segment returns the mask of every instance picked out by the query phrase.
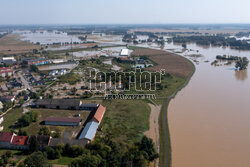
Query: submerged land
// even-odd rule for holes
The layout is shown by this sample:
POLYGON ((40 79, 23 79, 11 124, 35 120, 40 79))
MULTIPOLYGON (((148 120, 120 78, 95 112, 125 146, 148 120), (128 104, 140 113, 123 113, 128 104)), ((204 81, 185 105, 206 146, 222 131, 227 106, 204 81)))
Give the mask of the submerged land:
MULTIPOLYGON (((242 58, 248 49, 248 25, 231 27, 227 25, 222 25, 215 27, 211 25, 195 26, 186 25, 156 26, 141 26, 107 26, 51 27, 47 26, 7 27, 1 27, 2 34, 0 38, 1 72, 1 100, 3 104, 1 115, 2 119, 0 137, 4 134, 14 133, 15 135, 27 137, 27 142, 40 135, 52 137, 52 141, 61 141, 60 145, 53 146, 48 144, 42 149, 31 150, 30 142, 24 143, 26 149, 20 149, 12 144, 10 150, 5 146, 1 146, 2 159, 0 164, 28 164, 28 159, 33 156, 41 156, 46 158, 44 162, 55 165, 66 165, 71 166, 86 165, 87 159, 97 160, 95 166, 101 166, 109 165, 114 166, 122 166, 130 164, 137 166, 175 166, 178 156, 175 151, 176 145, 181 136, 180 127, 184 128, 177 116, 173 117, 171 105, 171 113, 169 118, 169 103, 179 98, 179 91, 187 86, 196 69, 209 72, 217 68, 221 70, 222 66, 212 66, 207 62, 214 61, 218 55, 224 55, 225 50, 228 54, 222 58, 238 56, 242 58), (136 90, 134 84, 129 91, 123 91, 128 85, 129 78, 124 77, 121 85, 119 79, 110 83, 108 87, 101 86, 100 82, 105 82, 103 76, 99 79, 91 78, 90 71, 105 72, 132 72, 136 70, 156 72, 164 70, 160 83, 156 84, 156 90, 136 90), (89 140, 82 146, 85 140, 79 140, 79 136, 92 120, 94 112, 87 109, 76 109, 77 105, 61 110, 59 105, 52 108, 48 107, 42 108, 36 106, 38 99, 47 100, 77 100, 84 104, 101 105, 106 108, 103 118, 99 122, 93 139, 89 140), (72 118, 76 117, 81 119, 80 126, 43 125, 43 121, 50 116, 72 118), (156 98, 142 99, 105 99, 106 95, 130 95, 137 94, 141 95, 154 94, 156 98), (97 81, 98 87, 94 90, 90 82, 97 81), (41 155, 38 151, 46 152, 47 156, 41 155), (9 152, 13 153, 11 157, 5 158, 9 152), (70 140, 78 144, 66 144, 70 140), (179 123, 176 128, 172 121, 179 123), (151 149, 145 150, 145 145, 151 149), (173 162, 172 155, 176 156, 173 162), (71 150, 74 154, 70 155, 71 150)), ((233 68, 234 62, 226 65, 233 68)), ((237 71, 237 76, 244 70, 237 71)), ((142 79, 143 84, 147 81, 142 79)), ((175 113, 181 112, 177 109, 175 113)), ((185 112, 185 108, 181 110, 185 112)))

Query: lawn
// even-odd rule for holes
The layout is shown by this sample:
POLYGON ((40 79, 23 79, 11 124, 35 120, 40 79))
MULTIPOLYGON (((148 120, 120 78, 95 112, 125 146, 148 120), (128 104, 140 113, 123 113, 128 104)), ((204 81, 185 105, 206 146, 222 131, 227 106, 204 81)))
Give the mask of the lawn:
POLYGON ((4 116, 4 120, 2 124, 3 127, 4 125, 4 131, 10 132, 11 131, 10 127, 12 124, 13 126, 16 121, 17 123, 17 121, 23 114, 22 115, 23 109, 21 108, 17 108, 15 109, 14 109, 10 111, 4 116))
MULTIPOLYGON (((22 128, 22 130, 24 130, 30 135, 34 135, 38 133, 40 129, 43 125, 40 124, 44 119, 50 116, 63 117, 74 117, 74 115, 79 114, 81 114, 82 122, 83 123, 85 122, 90 112, 90 111, 71 110, 65 110, 47 109, 31 109, 40 113, 38 122, 32 123, 27 127, 22 128)), ((63 132, 63 137, 67 138, 71 138, 72 136, 76 136, 79 132, 82 127, 83 126, 72 127, 60 126, 60 128, 63 132)), ((53 131, 59 126, 47 126, 49 127, 51 131, 53 131)))
POLYGON ((143 135, 143 131, 144 132, 149 129, 149 124, 150 108, 147 103, 146 101, 140 100, 104 100, 103 103, 107 110, 104 116, 104 118, 101 125, 102 125, 104 134, 109 134, 117 141, 121 143, 130 143, 135 142, 140 140, 143 135))
POLYGON ((49 163, 51 164, 66 165, 70 165, 71 163, 74 159, 75 158, 67 157, 61 156, 63 157, 61 157, 58 159, 54 160, 50 160, 49 163))

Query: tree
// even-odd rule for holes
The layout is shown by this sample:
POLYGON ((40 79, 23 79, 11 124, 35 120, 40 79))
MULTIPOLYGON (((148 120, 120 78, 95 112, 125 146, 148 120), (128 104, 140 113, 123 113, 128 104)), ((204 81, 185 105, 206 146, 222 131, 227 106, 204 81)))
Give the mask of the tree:
POLYGON ((58 149, 54 149, 50 147, 47 147, 46 150, 47 158, 52 160, 57 159, 59 159, 61 156, 61 154, 59 150, 58 149))
POLYGON ((33 152, 38 151, 39 147, 38 142, 36 136, 32 135, 30 138, 30 148, 29 148, 31 152, 33 152))
POLYGON ((40 135, 47 136, 51 136, 51 133, 49 127, 45 127, 47 126, 40 128, 38 135, 39 134, 40 135))
POLYGON ((236 69, 243 70, 247 69, 248 63, 249 65, 249 60, 245 57, 241 58, 239 58, 236 62, 235 67, 236 69))
POLYGON ((62 135, 62 128, 60 127, 56 127, 55 132, 53 135, 54 138, 60 138, 62 135))
POLYGON ((20 136, 28 136, 27 132, 25 131, 21 131, 23 130, 19 129, 18 134, 20 136))
POLYGON ((140 144, 139 142, 139 147, 140 151, 145 151, 146 155, 147 154, 145 158, 150 161, 152 161, 156 158, 158 158, 158 155, 154 146, 154 144, 152 140, 152 139, 145 137, 147 136, 142 136, 144 137, 142 138, 140 144))
POLYGON ((30 65, 30 70, 33 72, 39 72, 39 70, 37 66, 35 65, 30 65))
POLYGON ((84 167, 97 167, 101 164, 102 160, 103 159, 99 156, 97 155, 93 155, 87 154, 85 155, 84 155, 77 159, 73 161, 72 162, 70 165, 70 167, 77 167, 81 166, 84 167))
POLYGON ((47 160, 43 153, 41 152, 35 152, 33 153, 24 160, 24 165, 27 167, 47 167, 49 166, 47 162, 47 160))

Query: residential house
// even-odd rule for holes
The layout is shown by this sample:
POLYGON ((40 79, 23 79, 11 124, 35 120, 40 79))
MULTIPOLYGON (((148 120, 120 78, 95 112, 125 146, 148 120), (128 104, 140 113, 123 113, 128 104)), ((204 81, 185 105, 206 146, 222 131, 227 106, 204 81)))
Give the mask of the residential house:
POLYGON ((11 67, 1 67, 0 70, 0 76, 3 77, 12 76, 13 75, 13 71, 11 67))
POLYGON ((11 95, 7 95, 9 96, 1 96, 0 99, 3 103, 12 102, 14 102, 15 98, 15 96, 11 95))
POLYGON ((38 135, 36 136, 40 150, 42 150, 46 147, 49 146, 50 143, 52 138, 51 136, 46 136, 38 135))
POLYGON ((12 141, 11 142, 11 149, 22 150, 27 150, 29 149, 29 145, 28 140, 29 142, 29 137, 27 136, 14 136, 12 141))
POLYGON ((13 148, 11 147, 11 143, 13 139, 15 135, 16 136, 17 135, 11 132, 1 132, 0 135, 0 148, 9 149, 13 148))

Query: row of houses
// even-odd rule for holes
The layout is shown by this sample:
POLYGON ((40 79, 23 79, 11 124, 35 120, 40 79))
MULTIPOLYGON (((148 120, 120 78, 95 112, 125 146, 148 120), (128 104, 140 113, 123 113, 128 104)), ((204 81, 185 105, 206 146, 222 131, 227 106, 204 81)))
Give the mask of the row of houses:
POLYGON ((59 76, 67 74, 67 70, 65 69, 63 69, 59 71, 58 70, 54 70, 49 73, 50 76, 54 76, 58 75, 59 76))
MULTIPOLYGON (((19 136, 12 132, 0 132, 0 149, 4 149, 21 150, 28 150, 30 147, 30 143, 31 137, 29 136, 19 136)), ((47 147, 55 147, 59 144, 65 144, 67 143, 71 145, 77 145, 85 147, 84 146, 89 142, 85 140, 72 139, 58 138, 52 138, 51 136, 47 136, 37 135, 36 137, 39 149, 42 150, 47 147)))
POLYGON ((27 136, 19 136, 12 132, 1 132, 0 135, 0 148, 4 149, 8 149, 23 150, 28 150, 29 148, 29 137, 27 136))
POLYGON ((12 67, 1 67, 0 70, 0 76, 3 77, 12 76, 13 75, 13 71, 12 67))
POLYGON ((33 65, 41 65, 48 64, 51 62, 45 58, 36 58, 38 59, 30 58, 24 58, 26 59, 22 59, 23 64, 27 64, 28 66, 33 65))

